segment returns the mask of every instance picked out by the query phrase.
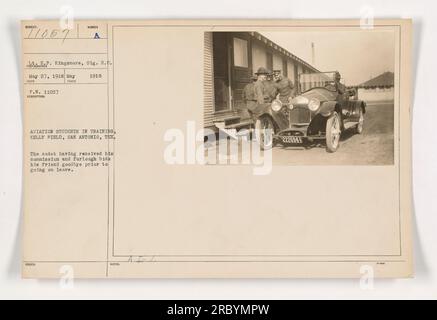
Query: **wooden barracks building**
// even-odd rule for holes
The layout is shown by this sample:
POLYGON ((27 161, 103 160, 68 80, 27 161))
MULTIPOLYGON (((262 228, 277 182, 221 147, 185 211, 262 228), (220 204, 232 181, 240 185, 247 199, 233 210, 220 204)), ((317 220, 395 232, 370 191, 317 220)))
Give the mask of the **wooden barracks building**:
POLYGON ((218 123, 230 128, 237 128, 247 126, 251 123, 242 98, 243 87, 251 81, 251 77, 259 67, 265 67, 270 70, 280 69, 283 75, 287 77, 297 84, 299 74, 317 72, 317 69, 257 32, 205 32, 204 41, 204 127, 214 129, 218 123))
POLYGON ((358 98, 369 102, 372 101, 394 101, 394 72, 385 72, 363 83, 358 86, 358 98))

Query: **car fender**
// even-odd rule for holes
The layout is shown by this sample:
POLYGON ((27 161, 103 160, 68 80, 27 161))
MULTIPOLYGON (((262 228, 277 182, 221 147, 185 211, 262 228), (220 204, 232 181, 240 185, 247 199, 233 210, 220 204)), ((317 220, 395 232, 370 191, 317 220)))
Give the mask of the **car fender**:
POLYGON ((366 104, 364 101, 360 100, 354 100, 349 102, 350 103, 350 107, 352 111, 349 117, 351 119, 354 121, 358 121, 360 112, 360 108, 362 111, 364 115, 366 111, 366 104))
POLYGON ((335 101, 325 101, 327 102, 323 102, 318 111, 317 114, 319 114, 325 117, 327 117, 331 115, 335 109, 337 105, 337 102, 335 101))
POLYGON ((276 130, 282 130, 288 126, 288 123, 286 117, 285 119, 283 115, 281 115, 281 112, 275 112, 271 110, 264 110, 264 112, 258 114, 257 117, 257 118, 266 117, 266 116, 271 118, 273 121, 276 130))
POLYGON ((257 111, 256 113, 256 117, 259 118, 264 116, 268 116, 272 119, 277 130, 283 130, 283 129, 288 127, 288 118, 284 115, 285 114, 281 111, 276 112, 271 109, 270 104, 266 104, 260 106, 257 111))
POLYGON ((361 106, 363 110, 363 113, 366 113, 366 106, 367 106, 365 101, 361 101, 363 100, 359 101, 361 102, 361 106))

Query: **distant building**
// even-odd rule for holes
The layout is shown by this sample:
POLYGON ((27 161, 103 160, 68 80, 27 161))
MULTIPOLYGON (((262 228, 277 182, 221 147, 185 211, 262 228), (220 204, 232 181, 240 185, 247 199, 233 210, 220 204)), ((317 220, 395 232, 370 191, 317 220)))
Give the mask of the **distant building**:
POLYGON ((394 72, 384 72, 384 73, 363 83, 358 86, 358 98, 365 101, 375 101, 394 100, 394 72))
POLYGON ((297 84, 299 74, 319 72, 316 68, 257 32, 205 32, 204 41, 204 127, 216 129, 219 123, 228 127, 240 128, 251 124, 242 96, 243 87, 250 82, 251 77, 259 67, 264 67, 270 70, 276 69, 281 70, 283 75, 287 77, 297 84))

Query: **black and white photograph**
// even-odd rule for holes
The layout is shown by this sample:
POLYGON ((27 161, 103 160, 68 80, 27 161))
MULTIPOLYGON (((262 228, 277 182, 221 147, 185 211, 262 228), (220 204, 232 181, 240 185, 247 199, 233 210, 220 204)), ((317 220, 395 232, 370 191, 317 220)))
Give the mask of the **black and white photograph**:
POLYGON ((219 141, 225 139, 233 140, 250 139, 257 142, 262 150, 272 150, 273 165, 394 165, 395 70, 395 32, 376 28, 352 30, 345 28, 328 28, 328 31, 291 31, 205 32, 204 65, 204 127, 213 131, 220 137, 219 141))
POLYGON ((0 300, 146 300, 146 319, 279 319, 293 315, 297 305, 309 309, 304 300, 398 300, 435 299, 437 291, 437 201, 435 195, 437 176, 437 136, 433 134, 437 109, 433 107, 435 58, 437 54, 435 1, 271 0, 211 1, 189 0, 132 1, 12 1, 0 11, 1 57, 0 151, 0 300))

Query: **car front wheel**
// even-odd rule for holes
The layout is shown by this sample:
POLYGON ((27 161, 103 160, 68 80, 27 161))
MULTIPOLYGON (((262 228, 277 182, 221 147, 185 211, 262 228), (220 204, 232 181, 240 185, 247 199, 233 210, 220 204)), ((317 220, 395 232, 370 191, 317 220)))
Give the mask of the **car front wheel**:
POLYGON ((333 152, 337 151, 339 144, 341 131, 341 127, 340 118, 337 112, 333 112, 333 113, 328 119, 326 123, 326 145, 327 151, 332 153, 333 152))
POLYGON ((260 147, 262 150, 266 150, 271 149, 274 145, 274 137, 273 139, 274 131, 274 125, 272 119, 269 117, 266 116, 259 118, 256 120, 255 127, 255 134, 258 144, 259 142, 260 147))

